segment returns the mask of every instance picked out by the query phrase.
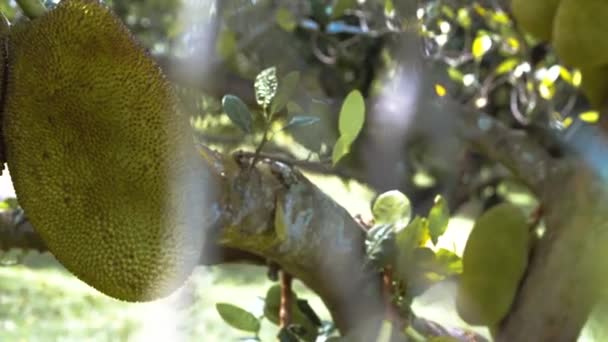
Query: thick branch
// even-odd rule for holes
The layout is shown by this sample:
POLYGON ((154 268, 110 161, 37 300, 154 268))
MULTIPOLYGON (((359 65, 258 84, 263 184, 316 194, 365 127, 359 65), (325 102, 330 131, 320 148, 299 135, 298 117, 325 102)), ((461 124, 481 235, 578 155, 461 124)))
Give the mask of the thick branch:
POLYGON ((226 183, 231 187, 227 201, 220 241, 222 245, 244 250, 267 257, 280 265, 286 271, 301 280, 322 298, 341 332, 355 336, 363 341, 373 339, 383 318, 384 306, 381 294, 381 278, 377 272, 366 267, 364 245, 365 233, 347 212, 311 183, 298 172, 281 163, 264 160, 252 172, 248 172, 248 157, 226 183), (364 338, 363 332, 370 335, 364 338))
POLYGON ((498 341, 515 341, 519 340, 542 341, 576 341, 579 334, 594 306, 602 295, 601 291, 608 285, 608 278, 605 274, 608 257, 608 195, 605 184, 604 168, 597 164, 598 158, 597 153, 605 154, 607 148, 606 137, 598 133, 597 127, 585 127, 584 138, 594 137, 578 150, 576 141, 573 149, 578 152, 575 157, 564 161, 562 170, 549 175, 546 183, 551 185, 546 188, 542 198, 545 214, 546 233, 534 251, 527 273, 510 314, 505 320, 498 336, 498 341))
MULTIPOLYGON (((461 112, 458 129, 459 134, 482 152, 487 157, 504 165, 517 177, 527 185, 535 194, 540 196, 545 188, 546 180, 552 168, 556 167, 557 163, 552 160, 545 148, 535 143, 525 132, 512 129, 508 127, 501 122, 481 112, 471 109, 461 108, 461 112)), ((460 108, 456 104, 453 108, 460 108)))

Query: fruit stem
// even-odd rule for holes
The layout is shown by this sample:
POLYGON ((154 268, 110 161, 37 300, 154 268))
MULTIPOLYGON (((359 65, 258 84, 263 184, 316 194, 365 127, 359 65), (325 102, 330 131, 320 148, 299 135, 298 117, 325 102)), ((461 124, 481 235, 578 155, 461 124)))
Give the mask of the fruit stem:
POLYGON ((28 18, 33 19, 37 18, 44 14, 47 10, 43 3, 39 0, 16 0, 17 4, 18 4, 22 11, 28 18))

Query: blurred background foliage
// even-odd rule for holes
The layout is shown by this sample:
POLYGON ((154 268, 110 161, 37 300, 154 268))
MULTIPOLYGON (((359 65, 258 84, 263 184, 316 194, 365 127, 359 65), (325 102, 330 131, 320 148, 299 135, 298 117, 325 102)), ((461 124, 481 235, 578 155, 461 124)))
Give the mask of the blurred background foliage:
MULTIPOLYGON (((460 254, 470 226, 467 218, 505 199, 530 210, 536 205, 527 190, 504 169, 461 144, 452 131, 456 115, 437 103, 444 95, 501 119, 507 124, 527 131, 555 154, 561 153, 567 141, 576 137, 578 127, 598 122, 578 89, 581 73, 561 66, 549 47, 518 31, 506 10, 505 1, 424 0, 418 1, 356 0, 107 0, 109 4, 173 81, 200 143, 223 152, 255 149, 262 139, 262 134, 244 135, 222 111, 221 97, 231 92, 252 106, 255 102, 253 80, 259 72, 274 65, 280 78, 293 70, 301 73, 293 98, 278 115, 281 126, 302 113, 320 120, 313 126, 278 132, 263 152, 292 161, 353 214, 370 215, 369 204, 376 194, 396 188, 409 196, 415 213, 426 214, 437 194, 443 195, 455 215, 443 242, 446 247, 460 254), (336 141, 339 104, 352 89, 359 89, 366 99, 368 114, 362 137, 355 142, 350 153, 335 169, 331 165, 331 151, 336 141), (431 71, 421 74, 421 64, 431 71)), ((19 264, 0 268, 0 341, 147 340, 161 336, 179 336, 187 340, 228 340, 242 336, 220 321, 213 304, 222 300, 255 310, 270 283, 263 269, 240 266, 201 268, 184 290, 161 303, 130 305, 103 297, 67 273, 48 255, 14 253, 5 259, 17 258, 19 264)), ((433 289, 414 304, 417 311, 445 324, 464 326, 455 314, 449 298, 454 283, 447 283, 433 289)), ((11 21, 23 20, 14 0, 0 0, 0 9, 11 21)), ((299 296, 309 296, 316 311, 324 313, 318 298, 300 287, 299 296)), ((262 115, 255 115, 256 132, 262 132, 262 115)), ((277 332, 266 326, 261 336, 271 338, 277 332)), ((50 8, 56 1, 46 0, 50 8)))

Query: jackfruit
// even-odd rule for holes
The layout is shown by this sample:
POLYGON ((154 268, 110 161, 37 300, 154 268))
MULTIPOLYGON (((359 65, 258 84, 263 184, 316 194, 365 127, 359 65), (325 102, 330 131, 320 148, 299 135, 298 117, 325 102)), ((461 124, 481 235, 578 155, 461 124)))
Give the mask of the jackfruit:
POLYGON ((109 296, 125 301, 145 301, 167 296, 182 285, 198 262, 204 237, 204 209, 209 190, 206 183, 207 169, 195 148, 187 118, 180 112, 171 87, 158 67, 115 15, 107 8, 94 0, 65 0, 39 18, 13 26, 9 39, 9 71, 3 124, 8 165, 19 201, 33 225, 58 260, 80 279, 109 296))
POLYGON ((511 5, 511 10, 518 25, 541 41, 550 41, 552 34, 554 18, 559 4, 561 0, 512 0, 511 5))
POLYGON ((608 42, 605 38, 608 33, 608 21, 604 19, 608 18, 608 2, 604 0, 562 0, 559 6, 554 20, 553 37, 553 45, 558 56, 569 66, 583 68, 588 68, 604 64, 608 64, 608 42))
POLYGON ((608 99, 608 64, 604 65, 587 68, 581 68, 582 80, 581 89, 592 107, 601 110, 608 99))
POLYGON ((519 209, 511 204, 503 203, 488 210, 477 219, 467 241, 462 259, 463 269, 458 288, 456 300, 456 309, 461 318, 471 325, 482 325, 495 328, 508 312, 515 297, 516 292, 527 265, 529 248, 529 232, 525 217, 519 209))

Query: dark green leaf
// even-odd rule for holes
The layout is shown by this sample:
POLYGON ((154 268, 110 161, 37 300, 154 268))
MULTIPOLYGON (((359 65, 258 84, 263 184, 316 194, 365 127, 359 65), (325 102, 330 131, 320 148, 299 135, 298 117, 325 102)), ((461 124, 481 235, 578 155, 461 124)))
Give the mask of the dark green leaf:
POLYGON ((445 232, 448 226, 450 215, 448 206, 444 198, 438 195, 435 199, 433 207, 430 209, 428 217, 429 227, 429 231, 432 242, 436 245, 439 237, 445 232))
POLYGON ((239 307, 226 303, 219 303, 215 305, 218 312, 224 321, 233 327, 237 329, 245 331, 254 333, 258 333, 260 329, 260 322, 254 315, 247 311, 239 307))
POLYGON ((300 311, 314 324, 320 327, 322 325, 322 321, 321 320, 314 310, 309 304, 307 300, 301 299, 296 300, 296 304, 300 311))
POLYGON ((381 268, 388 264, 393 259, 395 252, 395 237, 394 226, 390 224, 384 224, 375 226, 368 230, 365 242, 367 257, 377 268, 381 268))
POLYGON ((252 130, 252 115, 247 106, 240 98, 234 95, 225 95, 222 100, 222 106, 224 111, 235 125, 245 132, 250 134, 252 130))

